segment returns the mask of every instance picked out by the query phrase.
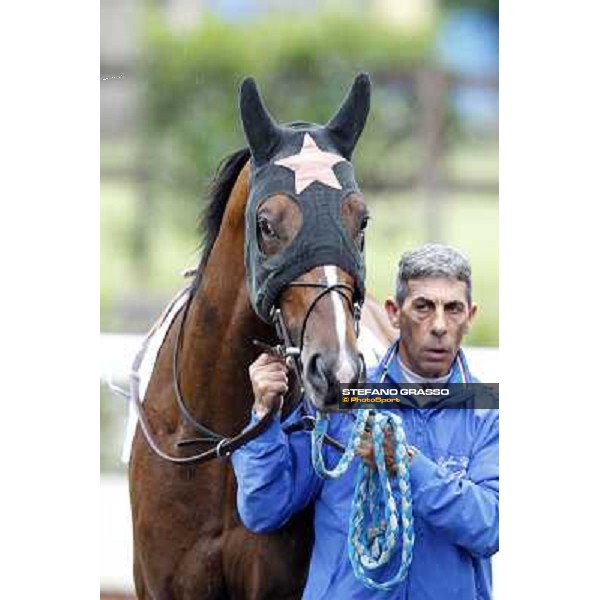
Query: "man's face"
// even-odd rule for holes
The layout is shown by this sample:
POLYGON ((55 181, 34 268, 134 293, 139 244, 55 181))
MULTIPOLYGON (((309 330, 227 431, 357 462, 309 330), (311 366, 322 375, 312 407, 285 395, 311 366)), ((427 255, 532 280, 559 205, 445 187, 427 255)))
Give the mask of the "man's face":
POLYGON ((386 300, 385 307, 390 321, 393 326, 400 329, 401 340, 399 350, 401 359, 407 367, 419 375, 432 378, 444 376, 448 373, 460 346, 462 338, 467 332, 478 307, 474 305, 469 307, 467 299, 467 287, 464 282, 451 278, 430 278, 408 280, 408 294, 401 307, 392 297, 386 300))

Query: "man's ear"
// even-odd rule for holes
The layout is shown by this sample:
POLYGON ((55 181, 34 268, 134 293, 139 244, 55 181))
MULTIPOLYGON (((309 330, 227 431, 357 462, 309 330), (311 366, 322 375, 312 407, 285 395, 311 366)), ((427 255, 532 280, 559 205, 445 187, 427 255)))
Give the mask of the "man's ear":
POLYGON ((388 297, 385 301, 384 306, 390 323, 394 328, 399 329, 400 327, 400 310, 398 305, 396 301, 393 297, 388 297))
POLYGON ((478 310, 478 305, 474 303, 470 306, 468 320, 467 327, 465 333, 468 333, 473 322, 477 314, 478 310))

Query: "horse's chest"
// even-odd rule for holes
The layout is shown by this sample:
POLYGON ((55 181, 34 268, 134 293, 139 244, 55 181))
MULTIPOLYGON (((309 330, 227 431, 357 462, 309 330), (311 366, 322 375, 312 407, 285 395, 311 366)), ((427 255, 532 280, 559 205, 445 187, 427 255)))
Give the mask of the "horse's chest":
POLYGON ((246 529, 240 522, 235 506, 235 488, 226 471, 224 481, 217 494, 219 501, 215 503, 215 490, 204 489, 204 496, 197 496, 194 511, 186 501, 188 513, 187 523, 202 531, 202 535, 196 535, 183 554, 174 570, 173 589, 176 598, 200 600, 234 599, 253 600, 280 600, 300 598, 305 583, 312 546, 312 511, 296 515, 283 529, 267 534, 255 534, 246 529))

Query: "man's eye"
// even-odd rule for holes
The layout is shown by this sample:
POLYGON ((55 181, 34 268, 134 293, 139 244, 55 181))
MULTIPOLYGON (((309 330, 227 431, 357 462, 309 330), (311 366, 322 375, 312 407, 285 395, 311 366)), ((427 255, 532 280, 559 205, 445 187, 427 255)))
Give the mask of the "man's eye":
POLYGON ((426 304, 418 304, 414 306, 416 310, 421 312, 425 312, 429 310, 429 306, 426 304))
POLYGON ((258 219, 258 225, 260 233, 265 237, 275 237, 276 233, 269 221, 264 217, 258 219))

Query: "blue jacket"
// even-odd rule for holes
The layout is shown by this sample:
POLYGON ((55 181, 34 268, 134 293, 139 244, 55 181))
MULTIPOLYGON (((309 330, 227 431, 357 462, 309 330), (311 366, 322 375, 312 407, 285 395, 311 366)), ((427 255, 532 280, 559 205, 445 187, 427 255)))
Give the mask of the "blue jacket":
MULTIPOLYGON (((338 479, 323 481, 313 470, 310 454, 310 436, 303 431, 285 434, 279 420, 275 420, 263 434, 234 453, 232 459, 238 483, 237 502, 242 521, 251 531, 262 532, 278 529, 296 512, 313 502, 315 507, 314 528, 315 540, 303 599, 327 599, 477 600, 491 598, 491 557, 498 549, 498 509, 499 487, 498 460, 498 414, 496 410, 466 409, 433 409, 402 409, 402 415, 408 442, 419 449, 410 466, 414 513, 415 543, 412 562, 408 576, 395 590, 389 592, 369 590, 355 578, 347 553, 349 515, 359 457, 355 458, 348 472, 338 479)), ((370 375, 369 381, 402 383, 401 372, 396 358, 397 342, 391 346, 382 362, 370 375)), ((342 442, 348 439, 354 421, 348 413, 337 413, 330 420, 329 433, 342 442)), ((379 580, 390 578, 398 570, 399 551, 389 565, 368 574, 379 580)), ((327 446, 324 450, 327 466, 332 467, 339 459, 339 452, 327 446)), ((458 381, 458 366, 456 360, 451 381, 458 381)), ((299 418, 296 412, 288 417, 286 423, 299 418)))

